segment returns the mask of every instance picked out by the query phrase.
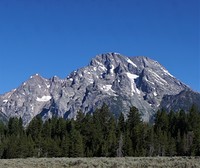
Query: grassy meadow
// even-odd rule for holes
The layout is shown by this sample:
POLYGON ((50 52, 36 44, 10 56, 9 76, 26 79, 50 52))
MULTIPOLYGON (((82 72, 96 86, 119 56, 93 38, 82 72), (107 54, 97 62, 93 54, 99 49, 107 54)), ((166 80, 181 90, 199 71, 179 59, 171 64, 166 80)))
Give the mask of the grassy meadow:
POLYGON ((200 157, 127 157, 123 158, 38 158, 16 159, 1 159, 0 162, 0 167, 3 168, 148 168, 162 168, 160 167, 169 168, 191 168, 200 167, 200 157))

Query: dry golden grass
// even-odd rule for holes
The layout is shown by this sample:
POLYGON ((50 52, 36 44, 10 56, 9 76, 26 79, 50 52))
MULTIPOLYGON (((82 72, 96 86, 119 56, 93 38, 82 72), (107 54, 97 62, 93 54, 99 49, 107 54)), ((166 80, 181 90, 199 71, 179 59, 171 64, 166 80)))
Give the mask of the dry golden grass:
POLYGON ((0 168, 162 168, 160 167, 169 168, 193 168, 200 167, 200 157, 127 157, 123 158, 39 158, 17 159, 10 159, 8 160, 4 159, 0 160, 0 168))

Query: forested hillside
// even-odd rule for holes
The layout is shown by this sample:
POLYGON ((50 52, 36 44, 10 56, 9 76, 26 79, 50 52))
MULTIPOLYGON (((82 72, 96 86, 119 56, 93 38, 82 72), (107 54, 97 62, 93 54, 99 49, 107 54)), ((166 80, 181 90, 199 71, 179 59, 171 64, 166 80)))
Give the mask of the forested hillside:
POLYGON ((10 118, 7 125, 0 123, 0 158, 15 158, 38 157, 101 157, 144 156, 192 156, 200 155, 200 112, 193 105, 188 113, 182 110, 176 113, 172 111, 168 113, 164 110, 158 111, 155 116, 155 122, 153 125, 141 121, 141 117, 137 108, 132 107, 126 120, 122 114, 116 119, 109 110, 108 106, 104 104, 101 108, 96 110, 92 115, 88 114, 85 115, 79 111, 76 119, 66 120, 62 118, 53 118, 43 122, 40 116, 35 117, 25 129, 23 126, 22 118, 10 118))

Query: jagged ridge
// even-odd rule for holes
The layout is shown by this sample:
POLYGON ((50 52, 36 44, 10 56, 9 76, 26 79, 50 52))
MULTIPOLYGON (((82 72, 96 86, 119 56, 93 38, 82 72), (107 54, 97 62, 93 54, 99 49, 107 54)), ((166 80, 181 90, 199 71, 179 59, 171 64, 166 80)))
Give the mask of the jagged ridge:
POLYGON ((76 115, 78 110, 82 110, 85 113, 91 113, 105 102, 111 107, 111 111, 117 116, 120 112, 127 114, 130 106, 136 106, 140 110, 145 121, 149 121, 159 107, 164 95, 175 95, 184 90, 188 90, 189 88, 170 74, 162 65, 155 61, 143 56, 137 57, 127 57, 117 53, 109 53, 98 55, 92 59, 89 65, 71 73, 67 78, 61 79, 55 76, 50 79, 46 79, 37 74, 33 76, 16 89, 10 92, 0 96, 0 111, 8 117, 15 116, 22 117, 25 124, 29 123, 33 117, 39 114, 45 119, 52 117, 53 115, 68 118, 74 118, 76 115))

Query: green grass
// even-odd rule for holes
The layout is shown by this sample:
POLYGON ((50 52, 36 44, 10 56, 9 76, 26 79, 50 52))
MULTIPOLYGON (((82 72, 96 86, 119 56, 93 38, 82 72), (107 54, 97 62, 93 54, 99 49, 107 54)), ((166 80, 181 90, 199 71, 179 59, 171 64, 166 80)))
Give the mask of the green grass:
POLYGON ((123 158, 39 158, 17 159, 4 159, 0 160, 0 168, 162 168, 160 167, 169 168, 191 168, 200 167, 200 157, 127 157, 123 158))

